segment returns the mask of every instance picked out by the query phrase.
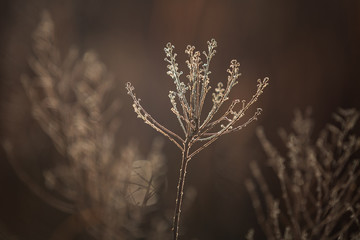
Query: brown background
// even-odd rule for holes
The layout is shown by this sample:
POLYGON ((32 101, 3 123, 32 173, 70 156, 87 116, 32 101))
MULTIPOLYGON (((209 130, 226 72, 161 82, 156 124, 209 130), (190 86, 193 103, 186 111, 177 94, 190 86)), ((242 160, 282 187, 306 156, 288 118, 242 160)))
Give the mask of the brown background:
MULTIPOLYGON (((318 128, 331 118, 331 113, 339 107, 360 107, 360 1, 254 0, 208 0, 141 0, 118 1, 83 0, 25 1, 14 0, 0 2, 0 137, 13 140, 16 144, 17 157, 24 163, 24 168, 36 178, 40 168, 45 166, 59 157, 50 140, 31 117, 29 104, 19 80, 21 75, 28 72, 27 60, 31 53, 31 34, 38 23, 42 9, 48 9, 54 19, 58 45, 64 55, 71 46, 76 45, 82 51, 93 48, 116 78, 117 86, 114 90, 123 103, 121 111, 122 126, 118 135, 119 147, 135 138, 145 153, 150 149, 151 142, 158 134, 139 120, 132 111, 131 102, 124 88, 126 82, 131 81, 147 110, 170 129, 177 129, 177 122, 170 110, 167 94, 173 86, 172 80, 166 75, 163 48, 169 40, 175 45, 180 67, 186 74, 184 49, 189 43, 201 50, 206 50, 206 41, 215 38, 219 45, 212 66, 212 83, 226 80, 226 70, 231 59, 236 58, 241 64, 242 77, 239 85, 233 91, 232 96, 241 96, 247 100, 255 90, 257 78, 270 77, 270 85, 256 105, 264 109, 259 121, 240 132, 222 138, 192 160, 186 186, 195 190, 197 194, 193 204, 184 212, 182 225, 186 233, 185 239, 243 239, 248 229, 257 226, 248 195, 243 184, 245 178, 249 177, 248 164, 250 160, 264 161, 265 157, 254 134, 256 125, 263 125, 270 138, 276 142, 277 137, 276 128, 289 127, 294 108, 304 109, 311 105, 318 128)), ((48 239, 54 229, 68 216, 45 204, 25 187, 18 179, 9 164, 4 150, 0 148, 0 230, 19 239, 48 239)), ((164 152, 168 161, 168 189, 163 195, 168 208, 173 208, 180 153, 171 142, 165 141, 164 152)), ((256 237, 261 240, 261 232, 256 237)))

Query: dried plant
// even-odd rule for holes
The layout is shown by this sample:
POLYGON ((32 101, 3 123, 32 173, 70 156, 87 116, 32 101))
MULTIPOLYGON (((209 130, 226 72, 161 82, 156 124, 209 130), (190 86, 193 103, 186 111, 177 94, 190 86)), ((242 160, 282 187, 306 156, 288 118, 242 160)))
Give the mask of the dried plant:
POLYGON ((262 94, 264 89, 268 84, 268 77, 263 80, 258 79, 257 91, 248 102, 244 100, 235 99, 221 116, 214 121, 214 117, 224 103, 228 100, 231 89, 238 83, 239 71, 239 63, 235 60, 231 61, 230 67, 227 71, 229 74, 225 88, 223 83, 219 82, 212 96, 213 106, 204 119, 202 112, 206 97, 210 89, 209 82, 209 76, 211 72, 209 70, 210 63, 216 52, 217 43, 213 38, 208 44, 208 52, 203 52, 206 59, 203 64, 200 52, 195 50, 195 46, 187 46, 185 52, 190 57, 186 62, 189 69, 188 80, 188 85, 180 80, 182 73, 178 68, 176 61, 177 54, 173 53, 174 46, 169 42, 164 49, 166 56, 165 61, 169 63, 167 73, 173 80, 177 91, 170 91, 169 96, 172 107, 171 110, 175 115, 178 120, 184 135, 184 138, 171 131, 156 121, 140 104, 140 99, 137 98, 134 92, 134 87, 128 82, 126 86, 128 93, 133 98, 133 107, 139 118, 172 141, 182 151, 182 156, 179 179, 177 190, 176 204, 173 223, 173 238, 178 240, 180 215, 183 196, 183 191, 188 163, 195 155, 215 141, 221 136, 233 132, 240 130, 257 118, 261 111, 259 107, 252 116, 242 123, 239 123, 251 105, 257 101, 258 97, 262 94), (239 110, 234 109, 240 105, 239 110), (193 145, 198 142, 200 146, 193 145), (180 111, 177 109, 179 104, 180 111))
POLYGON ((294 132, 287 134, 284 130, 280 132, 287 150, 286 157, 282 156, 266 137, 262 128, 258 130, 258 136, 268 157, 268 164, 277 176, 276 186, 280 186, 281 197, 275 197, 278 195, 271 193, 274 191, 264 177, 256 162, 251 164, 251 169, 254 180, 247 180, 246 185, 252 199, 254 208, 257 214, 258 221, 268 239, 284 239, 288 240, 295 239, 353 239, 360 239, 360 226, 359 222, 360 210, 360 190, 359 186, 360 176, 359 160, 354 156, 360 147, 360 138, 354 131, 355 124, 359 118, 360 113, 354 109, 340 109, 334 116, 337 125, 329 124, 324 128, 316 139, 311 138, 313 122, 309 116, 309 110, 304 117, 301 112, 297 111, 292 125, 294 132), (264 198, 260 198, 259 191, 264 198))
MULTIPOLYGON (((121 151, 121 157, 116 150, 115 138, 119 128, 119 119, 114 115, 119 108, 121 102, 109 98, 114 81, 106 69, 105 65, 101 63, 93 52, 86 52, 81 59, 76 50, 71 50, 66 59, 62 61, 58 50, 54 43, 54 25, 49 13, 45 12, 39 25, 34 34, 34 57, 30 59, 30 66, 34 73, 33 77, 24 76, 22 81, 31 104, 33 116, 51 139, 59 153, 64 157, 64 161, 55 163, 55 167, 44 172, 45 185, 53 192, 43 191, 13 160, 13 166, 23 181, 46 202, 59 209, 80 216, 86 228, 100 239, 119 239, 143 236, 139 232, 138 226, 144 216, 140 214, 145 207, 155 204, 157 200, 156 193, 160 184, 160 179, 164 172, 165 165, 159 141, 154 141, 154 145, 147 158, 143 158, 134 144, 129 145, 121 151)), ((5 145, 8 153, 12 154, 11 145, 8 141, 5 145)), ((54 235, 54 239, 62 238, 54 235)))

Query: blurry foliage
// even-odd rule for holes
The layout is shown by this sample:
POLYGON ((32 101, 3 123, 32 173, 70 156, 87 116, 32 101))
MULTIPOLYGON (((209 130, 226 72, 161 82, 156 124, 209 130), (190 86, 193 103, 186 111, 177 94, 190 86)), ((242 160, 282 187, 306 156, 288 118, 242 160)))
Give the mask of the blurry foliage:
POLYGON ((360 147, 360 138, 354 130, 360 114, 356 109, 341 109, 332 116, 337 124, 329 124, 322 130, 317 138, 312 138, 313 124, 308 111, 303 115, 300 111, 296 112, 292 125, 293 132, 287 134, 283 129, 280 133, 286 148, 285 158, 267 139, 262 128, 258 130, 258 135, 268 159, 268 164, 276 176, 281 196, 277 195, 274 187, 269 184, 256 162, 250 164, 253 180, 247 180, 246 185, 251 196, 258 220, 267 238, 281 240, 301 239, 305 240, 310 239, 360 239, 360 226, 359 222, 360 210, 360 176, 359 159, 355 157, 360 147))
POLYGON ((3 142, 11 163, 18 175, 30 189, 43 200, 58 209, 73 214, 54 232, 53 239, 70 239, 74 237, 85 229, 98 239, 135 239, 150 235, 155 239, 162 238, 163 231, 168 229, 166 220, 158 219, 157 224, 164 226, 160 229, 154 227, 146 232, 142 231, 140 227, 155 208, 153 207, 158 201, 158 194, 166 171, 165 160, 162 154, 162 144, 161 140, 155 140, 151 150, 147 157, 142 157, 136 145, 131 143, 121 150, 116 145, 116 135, 119 131, 120 121, 115 115, 120 107, 119 99, 111 99, 111 91, 115 84, 104 64, 100 62, 94 52, 88 51, 80 58, 77 49, 71 49, 63 62, 55 43, 54 24, 48 12, 44 12, 40 23, 33 35, 34 42, 33 46, 34 56, 30 59, 29 63, 33 73, 33 77, 23 76, 22 81, 26 92, 31 103, 32 113, 34 117, 53 142, 57 150, 64 158, 62 162, 56 162, 54 167, 43 172, 44 179, 47 190, 32 180, 17 162, 13 146, 9 140, 3 142), (75 227, 71 225, 78 225, 83 227, 75 227))

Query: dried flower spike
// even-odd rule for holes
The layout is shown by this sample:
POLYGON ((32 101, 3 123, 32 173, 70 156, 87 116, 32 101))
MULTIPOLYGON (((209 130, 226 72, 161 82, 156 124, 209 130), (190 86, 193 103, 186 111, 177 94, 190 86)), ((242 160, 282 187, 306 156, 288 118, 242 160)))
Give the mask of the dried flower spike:
POLYGON ((32 72, 31 76, 23 75, 22 82, 26 93, 31 104, 31 111, 36 121, 47 135, 63 158, 49 159, 46 170, 39 166, 43 171, 44 184, 32 178, 22 164, 18 162, 15 145, 9 140, 4 141, 3 146, 7 154, 9 161, 19 178, 28 186, 31 191, 48 204, 57 209, 72 214, 56 228, 51 239, 72 239, 79 233, 85 230, 96 239, 108 240, 115 239, 138 239, 138 236, 147 234, 151 231, 161 234, 158 229, 145 230, 138 227, 149 212, 149 207, 157 202, 157 191, 162 181, 165 162, 161 151, 162 143, 158 141, 154 141, 151 152, 144 158, 135 144, 129 144, 117 152, 116 136, 119 132, 120 120, 117 113, 121 104, 120 99, 112 99, 111 92, 114 88, 115 82, 111 74, 93 51, 86 51, 82 57, 75 48, 70 50, 65 59, 61 59, 60 51, 56 44, 55 26, 49 11, 44 11, 40 22, 33 35, 33 54, 29 61, 32 72))
POLYGON ((317 239, 321 240, 336 239, 343 239, 356 240, 360 239, 360 192, 359 188, 360 172, 359 160, 356 156, 360 149, 360 137, 356 130, 355 125, 360 117, 360 112, 355 109, 340 109, 333 116, 336 124, 327 124, 316 138, 313 137, 313 129, 314 123, 310 116, 310 110, 304 113, 296 111, 292 126, 293 130, 288 133, 283 129, 280 133, 286 148, 286 154, 282 154, 267 138, 263 129, 259 128, 257 134, 268 159, 268 164, 275 175, 280 189, 280 194, 275 194, 260 168, 254 161, 250 166, 253 177, 245 182, 250 196, 260 225, 263 229, 267 239, 281 240, 298 239, 308 240, 317 239))
POLYGON ((182 137, 168 129, 159 123, 141 106, 140 101, 136 96, 134 92, 134 87, 128 82, 125 86, 133 100, 133 107, 139 118, 143 119, 145 123, 149 125, 170 139, 182 152, 182 158, 174 218, 173 229, 174 239, 178 239, 179 223, 187 165, 191 158, 215 141, 221 136, 241 129, 256 119, 261 112, 259 107, 244 123, 238 124, 239 120, 243 118, 251 105, 257 101, 258 97, 262 94, 264 89, 268 84, 269 78, 258 79, 257 90, 249 101, 236 99, 231 102, 226 112, 216 119, 214 117, 224 103, 228 100, 231 89, 238 83, 238 79, 240 75, 239 68, 240 65, 237 60, 232 60, 227 71, 229 73, 226 85, 220 82, 212 95, 213 106, 207 114, 202 113, 204 103, 210 88, 209 84, 211 72, 209 70, 210 63, 216 52, 217 43, 213 38, 208 44, 208 51, 203 53, 206 61, 202 61, 200 52, 195 50, 194 46, 187 46, 185 52, 190 57, 186 62, 190 73, 186 76, 189 82, 185 83, 179 79, 183 72, 179 70, 176 60, 177 54, 173 52, 174 46, 169 42, 164 49, 166 56, 165 60, 168 64, 167 66, 168 70, 167 74, 173 79, 177 91, 170 91, 169 96, 172 107, 171 110, 176 116, 183 131, 184 136, 182 137), (196 142, 201 142, 200 146, 194 147, 196 142))

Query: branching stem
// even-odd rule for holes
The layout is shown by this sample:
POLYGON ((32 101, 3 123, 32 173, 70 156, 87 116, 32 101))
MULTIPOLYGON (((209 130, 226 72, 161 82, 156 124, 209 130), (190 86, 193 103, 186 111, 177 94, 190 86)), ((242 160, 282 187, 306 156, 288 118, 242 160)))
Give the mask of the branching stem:
POLYGON ((231 89, 238 83, 238 79, 240 75, 239 68, 240 65, 237 60, 230 61, 230 68, 226 71, 229 73, 225 87, 223 83, 219 82, 212 96, 213 106, 202 123, 202 109, 205 102, 206 96, 210 88, 209 83, 209 67, 211 59, 215 55, 217 43, 213 38, 208 44, 208 52, 202 52, 206 58, 206 63, 202 62, 199 51, 194 51, 196 47, 188 45, 185 51, 189 56, 189 60, 186 61, 189 69, 189 73, 187 77, 189 81, 187 84, 180 80, 181 71, 179 71, 176 61, 176 53, 173 52, 174 46, 169 42, 164 49, 166 56, 165 60, 167 63, 168 74, 173 80, 176 87, 176 91, 170 91, 169 96, 172 107, 171 111, 176 115, 185 136, 181 137, 160 124, 151 117, 140 104, 140 99, 137 99, 134 92, 134 87, 128 82, 126 86, 129 95, 133 98, 133 107, 139 118, 175 143, 178 148, 182 151, 182 157, 179 180, 177 190, 176 204, 172 229, 175 240, 179 239, 179 233, 180 217, 184 191, 183 193, 188 162, 197 154, 223 135, 240 130, 245 127, 257 118, 261 111, 260 107, 256 110, 253 116, 243 123, 236 126, 239 120, 245 116, 245 113, 251 105, 257 101, 258 97, 262 94, 264 89, 268 84, 268 77, 262 80, 258 79, 257 91, 247 103, 243 99, 241 109, 235 112, 234 107, 241 101, 237 99, 232 101, 226 112, 215 121, 214 117, 223 104, 228 100, 231 89), (190 149, 197 143, 201 145, 196 147, 190 153, 190 149), (181 105, 178 111, 177 104, 181 105), (182 109, 182 113, 178 112, 182 109))

